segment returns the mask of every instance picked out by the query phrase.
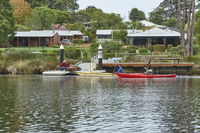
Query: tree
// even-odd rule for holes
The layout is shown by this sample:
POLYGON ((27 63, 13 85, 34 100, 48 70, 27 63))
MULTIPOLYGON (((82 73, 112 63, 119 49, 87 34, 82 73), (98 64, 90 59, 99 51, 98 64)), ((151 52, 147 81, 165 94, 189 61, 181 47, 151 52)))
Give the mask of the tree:
POLYGON ((25 21, 28 16, 30 16, 31 12, 31 9, 29 3, 25 2, 27 1, 21 0, 11 0, 10 2, 14 10, 14 14, 16 21, 17 25, 18 24, 24 25, 25 21))
POLYGON ((167 20, 164 22, 164 25, 168 27, 177 28, 177 19, 175 18, 171 18, 167 20))
POLYGON ((184 55, 185 57, 192 56, 193 54, 193 38, 194 30, 195 14, 195 0, 178 0, 178 21, 181 34, 181 43, 184 48, 184 55))
POLYGON ((155 8, 151 13, 150 11, 149 19, 150 21, 156 24, 160 24, 159 25, 163 24, 164 20, 162 16, 162 15, 164 11, 162 8, 159 7, 155 8))
POLYGON ((49 8, 63 10, 67 11, 72 12, 78 9, 79 7, 78 2, 77 4, 77 0, 49 0, 47 1, 47 5, 49 8))
POLYGON ((55 16, 55 23, 59 24, 68 23, 71 21, 71 16, 69 12, 65 11, 58 10, 54 10, 55 16))
POLYGON ((70 14, 66 11, 61 11, 56 9, 52 9, 45 7, 38 7, 33 9, 30 17, 27 21, 26 24, 28 26, 33 28, 31 29, 49 29, 52 24, 59 23, 59 24, 66 23, 70 22, 71 18, 70 14))
POLYGON ((122 30, 118 31, 114 31, 113 34, 113 39, 122 40, 120 41, 126 42, 126 37, 128 33, 126 32, 128 31, 122 30))
POLYGON ((13 16, 13 11, 10 4, 8 0, 1 0, 0 3, 0 44, 4 43, 5 41, 9 41, 8 40, 13 38, 14 36, 14 32, 16 28, 15 25, 15 20, 13 16))
POLYGON ((77 0, 27 0, 31 5, 32 8, 40 7, 45 6, 52 9, 56 9, 63 10, 67 11, 72 12, 76 11, 79 7, 78 2, 77 4, 77 0))
POLYGON ((31 6, 31 8, 33 8, 45 6, 47 5, 46 2, 46 0, 26 0, 31 6))
POLYGON ((133 8, 130 13, 129 15, 129 19, 132 21, 136 21, 145 20, 146 19, 145 14, 143 11, 136 9, 138 8, 133 8))
POLYGON ((97 8, 93 6, 90 6, 84 10, 82 10, 78 12, 77 13, 73 19, 79 22, 86 23, 91 29, 92 27, 92 31, 98 29, 116 29, 126 28, 126 26, 122 21, 122 17, 121 19, 120 15, 113 13, 105 13, 100 9, 97 8))

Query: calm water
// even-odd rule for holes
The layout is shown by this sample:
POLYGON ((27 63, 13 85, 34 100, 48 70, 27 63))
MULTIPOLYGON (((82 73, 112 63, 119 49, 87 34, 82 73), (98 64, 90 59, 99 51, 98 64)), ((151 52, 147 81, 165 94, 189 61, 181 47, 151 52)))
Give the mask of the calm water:
POLYGON ((187 133, 200 132, 200 77, 185 77, 174 79, 129 79, 105 78, 100 78, 94 77, 90 78, 78 77, 54 77, 32 76, 0 76, 0 132, 59 132, 82 133, 151 133, 176 133, 183 132, 187 133))

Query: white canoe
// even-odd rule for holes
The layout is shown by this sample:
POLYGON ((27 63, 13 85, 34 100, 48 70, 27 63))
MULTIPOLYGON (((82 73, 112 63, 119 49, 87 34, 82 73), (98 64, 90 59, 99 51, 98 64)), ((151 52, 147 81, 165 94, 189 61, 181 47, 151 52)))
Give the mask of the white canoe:
POLYGON ((76 75, 76 73, 74 73, 67 71, 63 71, 58 70, 54 71, 46 71, 42 73, 43 75, 48 76, 58 76, 71 75, 76 75))

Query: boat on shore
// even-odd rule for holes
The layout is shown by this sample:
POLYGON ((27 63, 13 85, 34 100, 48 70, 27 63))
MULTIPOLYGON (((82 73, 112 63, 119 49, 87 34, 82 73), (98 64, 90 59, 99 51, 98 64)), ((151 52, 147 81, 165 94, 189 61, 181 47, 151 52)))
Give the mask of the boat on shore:
POLYGON ((114 73, 120 78, 176 78, 176 74, 174 74, 160 75, 156 74, 150 75, 139 73, 114 73))
POLYGON ((44 76, 78 76, 78 74, 74 72, 70 71, 66 71, 56 70, 54 71, 46 71, 42 73, 44 76))

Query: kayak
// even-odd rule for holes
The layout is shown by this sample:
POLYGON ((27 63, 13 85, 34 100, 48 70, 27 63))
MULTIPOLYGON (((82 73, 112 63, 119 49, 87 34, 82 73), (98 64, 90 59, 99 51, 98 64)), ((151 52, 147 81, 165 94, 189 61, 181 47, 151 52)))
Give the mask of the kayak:
POLYGON ((175 78, 176 76, 176 74, 161 75, 148 75, 140 73, 115 73, 118 77, 123 78, 175 78))

